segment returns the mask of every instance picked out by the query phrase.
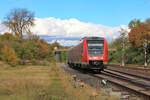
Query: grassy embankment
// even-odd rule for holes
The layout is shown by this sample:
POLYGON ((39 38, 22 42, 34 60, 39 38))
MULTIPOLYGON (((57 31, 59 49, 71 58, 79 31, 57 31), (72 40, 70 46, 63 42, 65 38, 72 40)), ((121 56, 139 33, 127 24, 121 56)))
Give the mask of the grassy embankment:
POLYGON ((103 93, 98 92, 99 96, 98 96, 94 99, 90 98, 90 95, 96 90, 86 85, 84 88, 74 88, 73 83, 68 80, 71 80, 71 77, 67 74, 59 67, 57 66, 56 68, 54 65, 50 66, 20 66, 13 68, 6 65, 0 62, 0 100, 116 100, 111 97, 108 97, 103 93))

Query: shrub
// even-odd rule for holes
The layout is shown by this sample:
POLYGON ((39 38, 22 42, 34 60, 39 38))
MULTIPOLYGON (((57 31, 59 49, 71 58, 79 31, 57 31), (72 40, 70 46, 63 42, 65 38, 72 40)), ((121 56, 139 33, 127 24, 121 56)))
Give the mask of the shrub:
MULTIPOLYGON (((48 60, 46 61, 51 62, 54 58, 52 57, 54 57, 52 49, 52 46, 45 41, 46 40, 41 39, 36 36, 37 37, 32 37, 29 39, 27 38, 19 39, 12 34, 8 33, 6 33, 1 35, 0 36, 0 55, 2 55, 2 51, 1 51, 4 46, 7 45, 9 47, 13 48, 13 50, 14 50, 17 57, 18 59, 19 57, 19 63, 17 63, 22 65, 27 64, 37 64, 40 62, 36 62, 39 61, 43 61, 48 60), (33 60, 37 60, 35 61, 33 60)), ((5 60, 4 61, 8 62, 5 57, 3 57, 5 60)), ((1 58, 0 56, 0 60, 2 60, 2 56, 1 58)), ((5 53, 8 55, 10 54, 5 53)))
POLYGON ((12 66, 16 66, 17 65, 19 60, 13 48, 11 48, 6 45, 1 49, 1 56, 0 56, 2 60, 6 62, 10 65, 12 66))

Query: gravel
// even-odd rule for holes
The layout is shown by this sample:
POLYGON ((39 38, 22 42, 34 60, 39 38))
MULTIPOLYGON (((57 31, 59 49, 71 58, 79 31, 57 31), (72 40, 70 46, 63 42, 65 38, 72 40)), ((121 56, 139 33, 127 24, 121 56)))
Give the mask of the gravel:
POLYGON ((99 79, 90 75, 89 74, 89 73, 93 74, 94 72, 79 70, 78 70, 68 67, 68 65, 64 64, 62 64, 62 68, 68 73, 71 75, 75 75, 76 77, 76 79, 89 85, 92 87, 96 88, 98 90, 102 91, 108 95, 110 95, 120 99, 121 100, 146 100, 143 98, 138 96, 134 93, 130 91, 129 91, 124 88, 119 87, 111 83, 108 83, 107 80, 102 79, 99 79), (102 80, 103 80, 107 83, 105 84, 107 85, 103 84, 102 80))

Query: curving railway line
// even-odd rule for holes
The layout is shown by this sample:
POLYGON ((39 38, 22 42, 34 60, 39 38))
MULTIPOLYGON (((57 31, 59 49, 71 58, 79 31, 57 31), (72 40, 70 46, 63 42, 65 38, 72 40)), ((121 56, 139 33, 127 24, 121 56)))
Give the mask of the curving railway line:
MULTIPOLYGON (((112 71, 121 73, 127 75, 133 76, 137 78, 140 78, 150 81, 150 77, 147 76, 139 73, 134 73, 129 71, 125 71, 124 69, 124 71, 122 70, 111 68, 106 68, 110 71, 112 71)), ((144 72, 144 71, 143 70, 143 72, 144 72)))
POLYGON ((134 66, 130 65, 131 66, 125 66, 123 67, 119 65, 113 65, 115 64, 111 65, 113 64, 109 64, 107 65, 109 69, 113 69, 123 71, 134 73, 137 73, 141 75, 139 76, 147 75, 145 76, 150 76, 150 68, 146 68, 138 66, 134 66))
POLYGON ((92 75, 98 78, 102 78, 105 79, 110 82, 114 84, 118 85, 122 87, 133 91, 145 97, 146 97, 147 100, 150 100, 150 78, 145 76, 141 76, 137 74, 138 75, 130 73, 123 71, 125 72, 121 71, 108 69, 106 69, 102 72, 100 73, 102 74, 98 74, 92 75))
POLYGON ((80 70, 78 71, 82 73, 87 72, 85 73, 91 76, 101 80, 102 79, 108 80, 106 81, 113 84, 114 84, 120 87, 121 88, 125 88, 123 89, 129 90, 133 92, 139 96, 145 97, 144 98, 144 100, 150 100, 150 77, 144 75, 133 73, 127 71, 123 71, 116 69, 114 69, 110 67, 101 72, 101 74, 96 74, 90 71, 89 71, 82 69, 78 69, 76 70, 80 70))

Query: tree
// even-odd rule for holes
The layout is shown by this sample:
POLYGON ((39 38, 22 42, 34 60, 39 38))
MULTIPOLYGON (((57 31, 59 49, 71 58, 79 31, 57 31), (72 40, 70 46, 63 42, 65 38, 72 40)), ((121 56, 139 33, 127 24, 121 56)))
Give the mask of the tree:
POLYGON ((42 58, 46 58, 48 56, 49 57, 52 50, 51 49, 50 45, 43 40, 41 39, 42 40, 38 40, 38 42, 40 49, 40 57, 42 58))
POLYGON ((126 65, 125 64, 125 49, 126 45, 125 45, 127 42, 128 38, 126 34, 127 33, 129 32, 125 29, 123 28, 119 28, 121 29, 120 34, 121 32, 120 39, 121 37, 122 50, 122 66, 126 65))
POLYGON ((19 39, 22 39, 23 35, 23 33, 27 33, 27 35, 30 35, 31 34, 31 30, 30 29, 32 25, 33 27, 34 23, 34 13, 27 10, 28 9, 14 8, 16 9, 12 9, 8 14, 9 15, 6 15, 4 19, 5 19, 3 23, 4 23, 4 25, 10 29, 19 39))
POLYGON ((1 49, 2 52, 0 57, 1 57, 3 61, 7 62, 8 64, 12 66, 16 66, 17 65, 19 60, 13 48, 11 48, 6 45, 1 49))
POLYGON ((11 40, 14 40, 15 38, 16 37, 12 34, 7 32, 2 35, 1 36, 1 40, 9 40, 7 41, 11 40))
POLYGON ((56 47, 59 49, 62 48, 59 42, 56 41, 51 44, 52 48, 53 50, 55 46, 56 47))
POLYGON ((133 19, 135 20, 131 20, 128 26, 129 26, 130 29, 132 29, 142 25, 143 23, 138 19, 133 19))
POLYGON ((150 41, 150 25, 146 24, 142 24, 140 27, 136 27, 132 29, 131 30, 129 33, 129 40, 133 45, 138 47, 143 45, 143 43, 145 39, 149 41, 148 42, 150 41))
POLYGON ((150 18, 149 18, 147 19, 146 19, 145 23, 150 25, 150 18))

